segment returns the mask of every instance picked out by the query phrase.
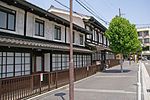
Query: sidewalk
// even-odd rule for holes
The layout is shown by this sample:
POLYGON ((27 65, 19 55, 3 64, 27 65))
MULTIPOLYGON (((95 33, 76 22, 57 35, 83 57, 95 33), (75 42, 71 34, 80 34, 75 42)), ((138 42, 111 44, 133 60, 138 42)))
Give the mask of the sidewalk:
MULTIPOLYGON (((130 66, 128 62, 125 62, 123 65, 124 73, 120 73, 120 66, 116 66, 107 70, 104 72, 99 72, 96 74, 88 78, 84 79, 81 81, 75 83, 75 100, 136 100, 136 89, 137 77, 137 73, 138 67, 137 69, 137 64, 132 62, 132 63, 130 66)), ((31 99, 32 100, 69 100, 69 96, 68 87, 60 89, 59 89, 55 91, 46 93, 31 99)))

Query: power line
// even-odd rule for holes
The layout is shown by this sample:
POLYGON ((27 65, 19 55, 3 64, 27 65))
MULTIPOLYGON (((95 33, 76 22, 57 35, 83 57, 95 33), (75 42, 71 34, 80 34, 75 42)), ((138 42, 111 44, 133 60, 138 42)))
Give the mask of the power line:
MULTIPOLYGON (((69 11, 70 9, 70 8, 57 0, 53 0, 62 6, 68 9, 69 11)), ((74 10, 73 13, 76 13, 74 10)))
POLYGON ((106 19, 100 14, 98 13, 100 12, 96 12, 98 11, 93 7, 85 0, 84 1, 87 5, 91 7, 90 9, 94 9, 92 10, 95 11, 94 13, 99 15, 106 21, 106 19))
MULTIPOLYGON (((102 21, 106 24, 110 23, 101 18, 90 8, 84 3, 80 1, 80 2, 77 0, 76 1, 77 3, 85 9, 91 14, 97 18, 102 21)), ((68 9, 70 9, 70 8, 57 0, 53 0, 55 1, 62 6, 68 9)), ((75 13, 74 10, 73 12, 75 13)))
POLYGON ((55 1, 61 5, 62 6, 68 9, 71 9, 69 7, 63 4, 57 0, 53 0, 55 1))
POLYGON ((95 15, 95 12, 84 3, 80 0, 81 1, 75 0, 76 2, 86 10, 91 14, 97 18, 102 21, 106 24, 108 24, 108 22, 99 17, 96 13, 95 15))

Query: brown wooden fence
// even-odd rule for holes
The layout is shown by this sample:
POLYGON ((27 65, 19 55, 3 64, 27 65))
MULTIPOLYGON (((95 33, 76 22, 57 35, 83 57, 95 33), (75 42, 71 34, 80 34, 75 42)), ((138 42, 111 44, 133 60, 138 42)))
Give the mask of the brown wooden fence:
MULTIPOLYGON (((69 83, 69 70, 65 70, 61 71, 57 71, 48 73, 44 73, 40 74, 41 73, 30 75, 17 77, 2 79, 0 79, 0 100, 16 100, 35 95, 40 94, 43 92, 49 91, 56 88, 60 87, 69 83)), ((75 71, 75 81, 79 80, 94 74, 98 71, 100 71, 100 66, 92 65, 93 66, 79 68, 75 68, 74 73, 75 71)), ((117 64, 117 61, 116 63, 112 60, 110 60, 109 65, 112 66, 117 64)))
POLYGON ((114 59, 110 59, 106 60, 106 63, 108 66, 110 68, 114 66, 119 65, 119 62, 121 61, 114 59))
MULTIPOLYGON (((49 91, 56 88, 60 87, 69 83, 69 70, 65 70, 63 71, 59 71, 47 73, 42 73, 42 78, 40 73, 38 74, 29 75, 25 76, 16 77, 3 79, 0 79, 0 100, 17 100, 25 97, 29 97, 34 95, 41 94, 43 92, 49 91)), ((90 66, 88 69, 87 67, 77 68, 75 70, 75 81, 79 80, 95 73, 98 71, 98 66, 90 66)))

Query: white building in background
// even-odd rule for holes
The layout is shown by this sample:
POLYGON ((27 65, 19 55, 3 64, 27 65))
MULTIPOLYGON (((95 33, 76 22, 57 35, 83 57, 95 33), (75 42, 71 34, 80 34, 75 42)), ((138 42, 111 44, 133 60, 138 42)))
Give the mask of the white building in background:
POLYGON ((138 34, 138 38, 141 42, 143 48, 142 55, 148 59, 150 60, 150 27, 140 27, 142 28, 137 28, 138 34))

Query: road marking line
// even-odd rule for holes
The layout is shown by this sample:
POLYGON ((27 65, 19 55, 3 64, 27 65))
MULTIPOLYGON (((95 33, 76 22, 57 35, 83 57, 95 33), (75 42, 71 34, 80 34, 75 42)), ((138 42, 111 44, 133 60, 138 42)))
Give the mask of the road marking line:
POLYGON ((96 78, 104 77, 105 79, 105 77, 108 78, 118 78, 116 77, 120 78, 124 77, 131 78, 129 77, 133 78, 137 76, 93 76, 96 78))
MULTIPOLYGON (((76 91, 83 92, 97 92, 110 93, 119 93, 132 94, 136 94, 136 92, 127 91, 123 90, 109 90, 95 89, 86 89, 78 88, 73 89, 76 91)), ((68 90, 67 88, 66 90, 68 90)))

